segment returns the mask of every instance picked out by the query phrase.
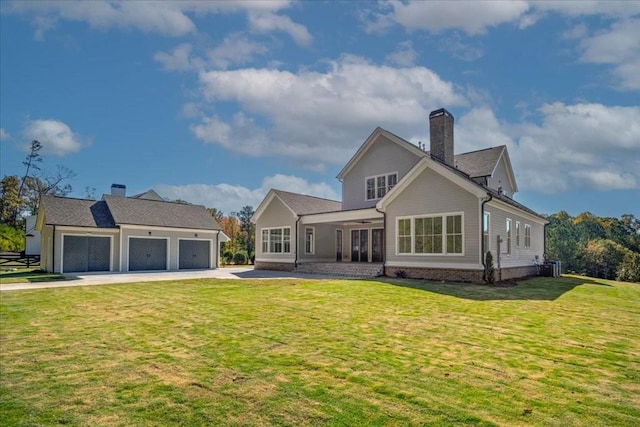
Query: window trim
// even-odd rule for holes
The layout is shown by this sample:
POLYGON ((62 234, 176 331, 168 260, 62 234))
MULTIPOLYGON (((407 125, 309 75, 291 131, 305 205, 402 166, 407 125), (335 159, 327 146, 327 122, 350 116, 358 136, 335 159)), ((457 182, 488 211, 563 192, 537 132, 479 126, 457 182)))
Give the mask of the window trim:
POLYGON ((315 227, 311 226, 306 226, 305 229, 304 249, 304 253, 310 255, 314 255, 315 253, 315 227), (311 240, 309 243, 307 239, 309 235, 306 233, 311 230, 311 240), (308 251, 308 249, 307 244, 310 243, 310 247, 308 251))
POLYGON ((282 226, 280 227, 264 227, 260 229, 260 247, 263 254, 291 254, 291 226, 282 226), (270 238, 271 234, 271 230, 281 230, 281 234, 282 238, 281 243, 282 247, 282 251, 280 252, 271 251, 271 240, 270 238), (289 230, 288 238, 288 242, 289 250, 285 252, 285 230, 289 230), (267 235, 267 241, 264 240, 264 235, 266 231, 267 235), (267 251, 264 251, 264 246, 266 242, 267 251))
POLYGON ((487 225, 486 234, 486 240, 484 246, 484 254, 485 254, 491 250, 491 213, 489 212, 484 212, 484 215, 482 219, 482 238, 484 242, 485 236, 485 228, 484 230, 485 222, 485 217, 487 218, 486 225, 487 225))
POLYGON ((510 218, 506 218, 505 229, 505 236, 506 250, 505 254, 509 256, 510 255, 512 254, 512 250, 513 226, 513 220, 510 218))
POLYGON ((461 257, 465 256, 466 239, 465 224, 465 213, 462 211, 458 212, 450 212, 435 214, 400 216, 396 217, 395 226, 395 256, 412 256, 427 257, 431 256, 438 257, 445 257, 450 256, 457 257, 461 257), (428 218, 440 217, 442 220, 442 253, 419 253, 415 252, 415 233, 416 229, 415 224, 415 219, 428 218), (447 217, 454 217, 461 216, 461 239, 462 237, 461 248, 461 253, 447 252, 447 231, 446 227, 447 221, 447 217), (400 220, 406 220, 410 220, 411 252, 399 252, 399 237, 400 220))
POLYGON ((524 227, 525 231, 524 236, 524 247, 528 249, 532 248, 531 247, 531 225, 525 223, 524 227))
POLYGON ((369 176, 365 177, 365 201, 379 200, 383 198, 398 182, 398 171, 381 174, 369 176), (369 198, 369 180, 373 180, 373 198, 369 198), (389 187, 389 176, 395 176, 395 183, 389 187), (378 181, 380 178, 384 178, 384 185, 380 186, 378 185, 378 181), (380 191, 384 186, 384 193, 382 196, 378 196, 380 191))

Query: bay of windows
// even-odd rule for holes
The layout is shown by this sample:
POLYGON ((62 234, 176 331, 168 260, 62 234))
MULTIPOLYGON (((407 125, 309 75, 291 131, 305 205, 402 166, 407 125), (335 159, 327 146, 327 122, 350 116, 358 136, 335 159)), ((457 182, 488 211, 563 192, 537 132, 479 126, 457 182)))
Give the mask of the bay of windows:
POLYGON ((262 238, 261 247, 263 253, 290 253, 291 249, 291 231, 290 227, 281 227, 277 228, 262 228, 262 238))
POLYGON ((385 174, 366 178, 366 200, 373 200, 382 198, 390 190, 397 184, 397 173, 393 173, 389 174, 385 174))
POLYGON ((464 241, 463 236, 463 223, 462 214, 450 214, 452 215, 429 216, 398 219, 397 236, 397 249, 399 254, 462 254, 464 241))

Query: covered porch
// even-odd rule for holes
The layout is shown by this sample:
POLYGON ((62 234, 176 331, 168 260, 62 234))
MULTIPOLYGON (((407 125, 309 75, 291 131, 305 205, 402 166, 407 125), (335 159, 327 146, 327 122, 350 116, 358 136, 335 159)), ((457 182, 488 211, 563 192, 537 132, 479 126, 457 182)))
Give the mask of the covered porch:
POLYGON ((299 240, 301 244, 296 265, 296 271, 322 274, 323 269, 334 275, 339 270, 339 275, 350 276, 349 271, 354 273, 359 269, 368 277, 380 275, 385 257, 384 239, 384 215, 373 208, 334 212, 301 216, 299 223, 299 240), (360 267, 360 264, 374 264, 378 266, 360 267), (324 264, 314 266, 311 264, 324 264))

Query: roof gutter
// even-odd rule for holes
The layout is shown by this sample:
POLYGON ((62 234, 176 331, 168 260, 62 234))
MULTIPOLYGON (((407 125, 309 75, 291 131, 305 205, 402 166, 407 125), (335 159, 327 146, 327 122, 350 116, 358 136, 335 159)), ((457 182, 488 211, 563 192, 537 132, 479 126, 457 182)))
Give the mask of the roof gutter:
POLYGON ((486 271, 486 266, 485 255, 486 251, 484 237, 484 222, 485 204, 491 201, 493 197, 491 193, 486 193, 489 197, 481 202, 481 228, 480 226, 481 233, 481 263, 486 271))

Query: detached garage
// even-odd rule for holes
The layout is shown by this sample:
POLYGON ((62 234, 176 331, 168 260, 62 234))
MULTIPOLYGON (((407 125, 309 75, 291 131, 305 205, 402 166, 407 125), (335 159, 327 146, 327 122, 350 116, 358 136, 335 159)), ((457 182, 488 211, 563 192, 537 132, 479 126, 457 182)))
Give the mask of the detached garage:
POLYGON ((229 240, 216 221, 203 206, 192 205, 165 201, 153 191, 126 198, 124 185, 113 185, 111 195, 104 195, 100 201, 51 196, 43 196, 39 209, 36 228, 41 232, 41 266, 50 272, 135 271, 166 271, 184 269, 209 269, 218 267, 220 243, 229 240))

